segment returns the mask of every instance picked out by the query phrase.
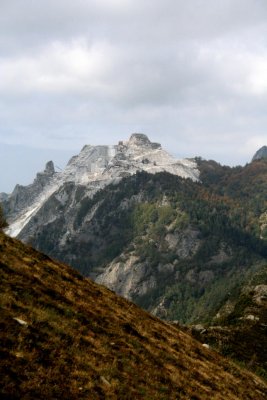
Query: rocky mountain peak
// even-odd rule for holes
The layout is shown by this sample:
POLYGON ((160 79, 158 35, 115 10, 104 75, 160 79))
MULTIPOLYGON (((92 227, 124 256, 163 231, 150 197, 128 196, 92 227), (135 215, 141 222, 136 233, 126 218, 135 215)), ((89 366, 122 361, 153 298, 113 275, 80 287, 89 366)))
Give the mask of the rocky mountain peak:
POLYGON ((255 154, 252 159, 252 161, 263 159, 267 159, 267 146, 264 146, 260 148, 255 154))
POLYGON ((48 163, 47 161, 45 168, 44 173, 49 175, 53 175, 55 172, 54 165, 53 161, 49 161, 48 163))
POLYGON ((7 193, 1 192, 0 195, 0 202, 2 202, 6 200, 7 200, 9 195, 7 193))
MULTIPOLYGON (((61 172, 55 172, 53 161, 48 162, 43 172, 38 173, 33 183, 27 186, 18 186, 6 201, 6 217, 9 223, 8 234, 12 236, 17 236, 24 227, 31 222, 45 203, 49 203, 49 199, 52 198, 54 193, 60 191, 65 193, 64 188, 71 183, 74 187, 83 186, 91 197, 100 189, 111 183, 118 183, 121 179, 135 174, 139 171, 143 171, 153 174, 161 172, 168 172, 173 175, 189 178, 195 181, 199 179, 199 171, 195 162, 187 159, 179 160, 176 159, 162 148, 160 144, 151 142, 146 135, 139 133, 133 133, 128 141, 121 141, 116 145, 101 145, 97 146, 85 145, 79 154, 71 158, 65 169, 61 172)), ((54 217, 53 212, 51 210, 51 221, 54 217)), ((62 198, 66 197, 64 193, 62 198)))
POLYGON ((147 135, 140 133, 133 133, 130 138, 127 144, 129 147, 133 146, 144 147, 157 148, 161 148, 161 145, 158 143, 152 143, 147 136, 147 135))
POLYGON ((42 188, 49 184, 54 175, 56 175, 55 168, 54 170, 54 165, 53 161, 50 161, 46 163, 45 168, 43 171, 44 172, 38 172, 36 175, 36 177, 32 185, 29 186, 35 186, 39 189, 42 190, 42 188))
POLYGON ((166 171, 178 176, 188 177, 194 180, 198 180, 198 171, 195 163, 185 160, 177 160, 165 151, 160 144, 151 142, 145 134, 139 133, 133 133, 128 141, 121 141, 116 145, 99 145, 97 146, 85 145, 81 151, 77 156, 72 157, 67 166, 61 175, 60 180, 71 182, 75 182, 76 184, 89 185, 93 182, 102 187, 121 178, 134 174, 138 171, 146 171, 150 173, 154 173, 166 171))

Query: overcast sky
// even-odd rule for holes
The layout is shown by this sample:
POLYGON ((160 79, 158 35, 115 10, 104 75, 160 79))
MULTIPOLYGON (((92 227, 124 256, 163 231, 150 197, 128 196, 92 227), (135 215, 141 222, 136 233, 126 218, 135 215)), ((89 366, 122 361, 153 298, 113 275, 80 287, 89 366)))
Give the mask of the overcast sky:
POLYGON ((260 146, 267 145, 267 0, 37 0, 0 0, 0 191, 10 192, 16 183, 28 184, 48 160, 52 159, 62 168, 71 155, 78 153, 84 144, 115 144, 120 140, 125 140, 134 132, 142 132, 178 157, 200 156, 230 165, 246 164, 260 146))

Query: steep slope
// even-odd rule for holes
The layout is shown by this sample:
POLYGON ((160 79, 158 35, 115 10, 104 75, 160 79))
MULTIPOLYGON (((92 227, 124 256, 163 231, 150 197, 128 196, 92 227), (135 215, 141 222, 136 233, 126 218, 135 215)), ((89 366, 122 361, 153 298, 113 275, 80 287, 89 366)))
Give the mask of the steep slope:
POLYGON ((243 229, 242 209, 236 209, 235 202, 229 199, 226 203, 223 197, 215 195, 200 184, 165 173, 151 175, 143 172, 122 180, 118 185, 110 185, 101 190, 92 198, 70 186, 68 189, 69 199, 64 206, 53 203, 53 215, 59 214, 57 220, 48 224, 43 223, 41 211, 46 219, 49 212, 46 208, 40 210, 38 223, 31 235, 30 224, 27 234, 33 246, 75 267, 84 274, 93 278, 162 318, 193 323, 212 320, 232 292, 238 295, 242 284, 266 262, 267 248, 265 242, 243 229), (66 218, 70 222, 68 231, 64 230, 66 218), (67 214, 71 208, 72 214, 67 214))
POLYGON ((46 165, 44 172, 37 173, 33 183, 25 187, 17 184, 12 193, 12 194, 2 198, 1 200, 5 214, 11 224, 7 231, 14 236, 16 236, 38 210, 41 206, 57 188, 57 181, 58 175, 55 171, 53 162, 49 161, 46 165))
POLYGON ((11 399, 123 399, 230 399, 265 399, 267 395, 267 385, 254 375, 239 368, 216 353, 205 348, 186 334, 146 313, 128 301, 118 297, 108 290, 82 277, 69 267, 56 262, 19 242, 0 234, 1 311, 0 315, 1 355, 0 359, 1 377, 0 398, 11 399))
POLYGON ((219 350, 223 354, 237 361, 266 379, 267 379, 267 350, 266 346, 267 338, 267 265, 251 276, 244 285, 239 295, 230 297, 217 314, 214 322, 215 326, 199 325, 187 328, 197 339, 204 343, 207 343, 219 350))
POLYGON ((0 193, 0 202, 6 201, 8 198, 9 197, 7 193, 2 193, 4 192, 0 193))
MULTIPOLYGON (((213 161, 196 160, 187 171, 191 171, 191 179, 183 179, 165 172, 155 173, 160 165, 164 170, 167 166, 181 170, 176 161, 169 158, 159 145, 151 142, 144 135, 134 134, 127 143, 121 143, 115 147, 99 146, 95 148, 86 145, 78 157, 74 157, 62 174, 53 174, 52 183, 63 179, 64 183, 50 194, 43 203, 39 202, 37 207, 19 234, 19 238, 46 253, 75 267, 84 274, 102 283, 162 318, 188 323, 211 322, 224 304, 233 296, 237 299, 250 277, 266 265, 267 249, 267 187, 266 183, 267 169, 267 160, 258 160, 244 167, 224 167, 213 161), (200 182, 195 180, 200 170, 200 182), (145 167, 149 171, 154 174, 144 172, 145 167)), ((28 214, 24 211, 23 218, 28 218, 28 214)), ((13 233, 15 224, 10 223, 13 233)))
POLYGON ((234 206, 238 214, 242 215, 242 221, 243 229, 252 233, 258 237, 267 238, 267 159, 256 160, 243 167, 242 166, 231 168, 226 166, 222 166, 214 161, 207 161, 198 159, 197 162, 200 173, 200 179, 203 185, 210 191, 217 195, 223 196, 226 202, 230 200, 234 202, 234 206))
MULTIPOLYGON (((67 201, 66 192, 71 184, 76 191, 81 186, 91 197, 100 189, 111 183, 116 183, 123 177, 132 175, 139 171, 146 171, 153 174, 158 172, 165 171, 183 177, 189 177, 194 180, 198 180, 198 172, 195 161, 190 160, 177 160, 162 149, 160 144, 150 142, 146 135, 142 134, 133 134, 128 141, 112 146, 94 146, 86 145, 82 150, 78 156, 72 157, 67 166, 62 172, 55 172, 54 167, 52 162, 47 163, 44 173, 38 173, 34 183, 25 187, 17 185, 11 195, 7 199, 3 194, 2 197, 4 210, 9 224, 7 232, 10 236, 17 237, 29 224, 33 227, 36 219, 41 208, 45 207, 49 209, 49 201, 53 206, 53 201, 50 201, 52 196, 63 205, 67 201)), ((57 218, 51 209, 48 218, 42 223, 49 223, 57 218)))

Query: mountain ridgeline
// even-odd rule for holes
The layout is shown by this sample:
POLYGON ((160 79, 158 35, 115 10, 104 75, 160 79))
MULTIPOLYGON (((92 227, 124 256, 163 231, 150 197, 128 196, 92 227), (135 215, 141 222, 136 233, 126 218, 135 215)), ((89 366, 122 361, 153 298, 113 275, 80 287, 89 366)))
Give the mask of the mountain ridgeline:
POLYGON ((120 142, 117 147, 96 149, 86 146, 78 156, 71 159, 64 173, 57 175, 51 166, 41 176, 44 190, 40 190, 40 176, 31 187, 23 188, 23 199, 35 192, 33 204, 22 202, 19 189, 3 202, 10 227, 9 232, 47 254, 71 265, 81 272, 131 300, 161 318, 186 323, 217 322, 232 311, 243 290, 255 275, 262 277, 258 284, 266 285, 267 229, 267 161, 264 157, 257 159, 243 167, 233 168, 222 166, 214 161, 206 161, 201 159, 176 161, 163 150, 159 144, 151 143, 144 135, 134 134, 128 142, 120 142), (231 303, 230 309, 224 306, 231 303))

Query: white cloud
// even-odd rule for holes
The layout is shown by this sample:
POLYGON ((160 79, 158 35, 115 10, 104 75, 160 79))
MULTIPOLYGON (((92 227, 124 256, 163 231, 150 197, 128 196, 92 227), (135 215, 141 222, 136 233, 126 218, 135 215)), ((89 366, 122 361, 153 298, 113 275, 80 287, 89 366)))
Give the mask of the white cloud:
POLYGON ((251 158, 258 149, 267 144, 266 139, 266 135, 256 135, 254 136, 246 139, 244 143, 241 145, 240 152, 246 156, 250 157, 251 158))
POLYGON ((134 131, 144 131, 154 140, 162 142, 163 146, 181 155, 201 155, 234 164, 249 160, 257 143, 267 142, 266 132, 267 120, 266 112, 267 94, 267 11, 266 0, 227 0, 223 1, 205 0, 156 0, 149 2, 138 0, 40 0, 36 2, 29 0, 2 0, 0 18, 0 143, 24 144, 28 146, 73 149, 77 150, 85 143, 115 143, 121 136, 124 140, 134 131), (256 138, 253 146, 249 140, 256 138))
POLYGON ((2 91, 18 93, 36 92, 51 93, 72 93, 76 91, 83 92, 89 91, 105 86, 104 81, 110 67, 110 47, 104 43, 95 43, 92 47, 87 46, 84 40, 76 40, 68 44, 56 42, 43 49, 36 55, 26 56, 17 58, 3 59, 0 64, 0 74, 2 78, 0 82, 0 87, 2 91))
POLYGON ((252 94, 261 95, 267 95, 267 54, 263 55, 265 56, 260 56, 256 57, 251 60, 251 68, 250 73, 248 79, 248 86, 252 93, 252 94))

